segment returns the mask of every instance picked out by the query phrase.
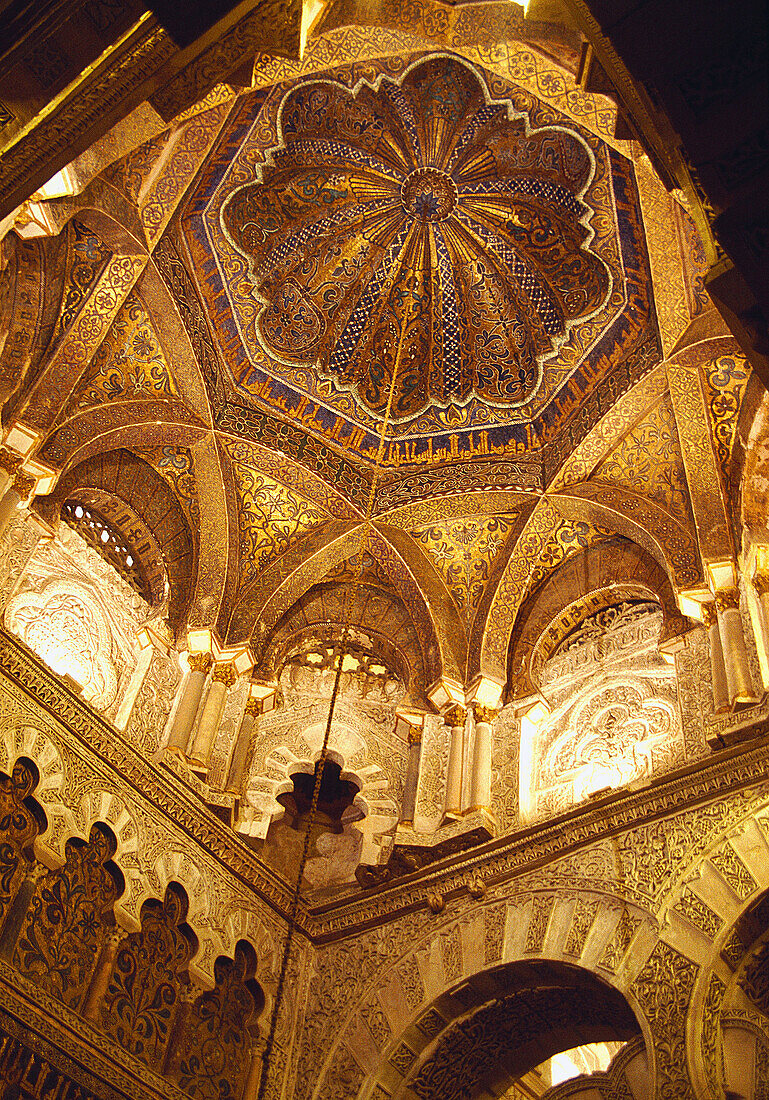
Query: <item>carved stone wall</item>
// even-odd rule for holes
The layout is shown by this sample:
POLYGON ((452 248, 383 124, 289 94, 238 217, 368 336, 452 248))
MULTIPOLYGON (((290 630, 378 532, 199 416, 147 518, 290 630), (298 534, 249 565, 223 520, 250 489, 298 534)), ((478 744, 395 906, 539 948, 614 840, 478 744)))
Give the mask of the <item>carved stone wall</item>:
MULTIPOLYGON (((354 828, 361 838, 360 863, 378 863, 389 851, 387 836, 394 831, 402 796, 408 750, 406 742, 396 734, 395 698, 391 703, 384 693, 388 685, 370 684, 370 677, 355 670, 343 674, 328 746, 333 759, 342 767, 343 776, 349 775, 360 788, 356 801, 363 815, 354 828)), ((244 805, 237 827, 246 836, 265 837, 271 822, 281 817, 284 811, 276 798, 292 789, 291 775, 299 771, 311 771, 319 756, 324 736, 334 678, 333 670, 302 665, 297 676, 291 668, 282 674, 282 703, 274 710, 258 718, 244 805)), ((312 861, 326 858, 322 851, 315 850, 308 865, 312 882, 312 861)), ((346 877, 354 882, 354 868, 351 864, 346 877)), ((334 859, 332 840, 327 855, 334 859)), ((318 865, 318 881, 325 875, 318 865)))
MULTIPOLYGON (((116 715, 137 660, 136 632, 150 615, 150 608, 81 537, 62 523, 55 538, 42 541, 27 560, 4 609, 4 625, 59 673, 68 676, 81 686, 84 698, 109 718, 116 715)), ((15 529, 22 541, 27 532, 27 526, 15 529)))
POLYGON ((663 615, 654 605, 640 603, 611 606, 589 618, 564 640, 541 672, 541 688, 551 707, 550 713, 538 726, 534 744, 524 758, 530 761, 528 776, 522 776, 522 788, 526 795, 525 819, 538 820, 564 811, 601 790, 617 788, 671 769, 686 757, 678 705, 675 670, 659 656, 656 646, 663 615))

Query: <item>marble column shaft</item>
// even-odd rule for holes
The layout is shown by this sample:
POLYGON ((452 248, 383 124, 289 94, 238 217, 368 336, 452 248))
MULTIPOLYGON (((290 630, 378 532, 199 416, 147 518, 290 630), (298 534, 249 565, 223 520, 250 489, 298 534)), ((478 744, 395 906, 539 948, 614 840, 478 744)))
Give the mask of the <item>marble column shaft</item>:
POLYGON ((474 748, 472 770, 472 781, 470 805, 472 809, 489 809, 491 805, 492 751, 493 740, 492 735, 492 724, 495 713, 477 706, 476 711, 474 748))
POLYGON ((714 712, 719 713, 729 710, 729 696, 721 637, 715 603, 702 604, 703 622, 707 631, 709 643, 714 712))
POLYGON ((228 689, 233 685, 238 676, 231 664, 218 664, 214 670, 195 736, 188 754, 192 761, 203 766, 207 766, 216 737, 226 701, 228 689))
POLYGON ((737 703, 751 703, 756 701, 757 697, 752 683, 739 605, 739 593, 736 587, 716 590, 715 598, 729 697, 730 707, 737 703))
POLYGON ((408 754, 404 786, 401 816, 401 822, 406 825, 413 825, 420 769, 422 732, 421 728, 409 727, 408 738, 408 754))
POLYGON ((97 1020, 99 1007, 104 997, 112 974, 119 945, 127 934, 121 927, 115 927, 108 932, 100 952, 97 963, 82 1010, 82 1015, 89 1020, 97 1020))
POLYGON ((446 780, 445 807, 445 813, 459 815, 462 807, 462 771, 464 743, 465 713, 463 709, 456 707, 445 716, 445 720, 450 729, 450 736, 449 753, 446 780))
POLYGON ((227 790, 236 793, 240 793, 246 761, 255 726, 262 707, 261 700, 250 697, 247 702, 230 762, 227 780, 227 790))
POLYGON ((210 653, 192 654, 189 659, 190 671, 182 686, 182 695, 172 724, 167 747, 186 753, 190 734, 196 718, 208 673, 213 663, 213 659, 210 653))

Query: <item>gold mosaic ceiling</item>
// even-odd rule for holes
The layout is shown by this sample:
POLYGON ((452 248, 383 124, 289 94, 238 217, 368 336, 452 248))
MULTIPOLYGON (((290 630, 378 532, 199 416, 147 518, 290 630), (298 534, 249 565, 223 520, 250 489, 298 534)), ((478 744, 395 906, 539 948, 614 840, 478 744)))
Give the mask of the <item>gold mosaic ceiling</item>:
POLYGON ((658 349, 639 202, 631 163, 609 146, 517 85, 447 53, 361 63, 253 92, 236 105, 181 214, 183 237, 209 320, 219 337, 228 367, 231 406, 276 410, 360 459, 374 460, 379 428, 389 404, 387 468, 501 454, 535 457, 567 430, 588 397, 607 385, 625 388, 649 366, 658 349))

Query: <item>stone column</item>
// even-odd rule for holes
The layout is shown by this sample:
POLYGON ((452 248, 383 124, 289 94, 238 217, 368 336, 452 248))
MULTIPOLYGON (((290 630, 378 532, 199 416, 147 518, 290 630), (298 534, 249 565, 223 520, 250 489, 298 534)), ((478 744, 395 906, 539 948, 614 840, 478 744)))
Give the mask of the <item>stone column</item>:
POLYGON ((226 786, 228 791, 235 794, 240 794, 247 757, 256 722, 262 708, 262 703, 260 699, 250 696, 247 702, 230 762, 226 786))
POLYGON ((187 755, 191 762, 207 768, 211 750, 215 741, 225 704, 228 690, 234 683, 238 675, 230 663, 217 663, 213 673, 208 692, 192 745, 187 755))
POLYGON ((253 1040, 251 1048, 251 1060, 241 1096, 238 1100, 257 1100, 259 1088, 264 1067, 264 1055, 266 1047, 266 1039, 260 1037, 253 1040))
POLYGON ((762 570, 757 570, 752 579, 752 583, 756 593, 760 610, 761 627, 763 650, 769 659, 769 572, 762 570))
POLYGON ((118 926, 109 930, 104 941, 82 1010, 82 1014, 86 1019, 96 1021, 99 1009, 107 989, 114 967, 119 945, 128 933, 118 926))
POLYGON ((409 749, 404 784, 403 798, 401 814, 401 823, 408 826, 413 826, 419 777, 421 754, 422 728, 409 725, 408 734, 408 745, 409 749))
POLYGON ((729 698, 723 652, 716 608, 714 602, 702 604, 702 612, 703 622, 708 634, 710 654, 714 712, 719 713, 729 710, 729 698))
POLYGON ((12 483, 7 487, 0 503, 0 539, 2 537, 13 519, 16 512, 20 505, 32 495, 37 481, 19 470, 15 475, 12 483))
POLYGON ((212 653, 200 653, 189 656, 190 671, 181 688, 182 695, 176 711, 167 744, 168 748, 184 754, 187 750, 189 736, 196 718, 208 673, 213 663, 212 653))
POLYGON ((4 496, 6 491, 11 484, 23 461, 22 456, 8 450, 4 447, 0 447, 0 501, 4 496))
POLYGON ((475 711, 475 734, 470 805, 471 810, 491 809, 492 747, 492 724, 497 712, 477 705, 475 711))
POLYGON ((462 807, 462 768, 464 744, 465 711, 460 706, 455 706, 444 716, 444 720, 450 728, 450 742, 446 781, 446 788, 444 812, 448 815, 460 816, 462 807))
POLYGON ((748 658, 739 606, 739 590, 735 587, 717 589, 715 593, 715 600, 725 668, 729 700, 729 705, 754 703, 758 700, 751 681, 748 658))
POLYGON ((8 909, 0 937, 0 958, 10 961, 12 957, 23 923, 39 881, 49 870, 46 866, 35 860, 30 864, 8 909))

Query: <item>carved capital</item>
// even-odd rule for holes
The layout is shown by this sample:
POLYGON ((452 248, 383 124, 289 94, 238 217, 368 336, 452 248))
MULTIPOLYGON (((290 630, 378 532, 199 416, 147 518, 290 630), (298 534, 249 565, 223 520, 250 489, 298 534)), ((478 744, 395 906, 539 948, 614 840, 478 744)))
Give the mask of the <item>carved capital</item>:
POLYGON ((22 463, 23 457, 9 451, 0 446, 0 470, 10 475, 15 475, 22 463))
POLYGON ((735 587, 718 589, 715 594, 715 601, 718 611, 723 613, 728 610, 739 609, 739 590, 735 587))
POLYGON ((193 981, 190 981, 181 985, 179 989, 179 999, 182 1004, 192 1005, 204 991, 203 988, 193 981))
POLYGON ((255 717, 260 715, 262 708, 262 701, 256 697, 250 696, 247 700, 244 713, 246 715, 255 717))
POLYGON ((421 727, 409 726, 407 737, 408 746, 409 745, 421 744, 422 740, 423 731, 421 727))
POLYGON ((36 478, 32 477, 21 470, 18 470, 15 475, 13 483, 13 487, 21 499, 26 499, 33 493, 37 483, 36 478))
POLYGON ((44 864, 36 860, 27 868, 24 878, 26 882, 31 883, 34 889, 44 876, 48 874, 50 869, 44 864))
POLYGON ((474 713, 476 722, 492 724, 500 711, 486 707, 476 704, 474 713))
POLYGON ((762 570, 756 572, 752 580, 753 585, 758 595, 763 596, 769 593, 769 571, 760 571, 762 570))
POLYGON ((214 681, 223 683, 227 688, 231 688, 234 684, 237 678, 237 672, 231 664, 226 663, 217 664, 214 670, 212 678, 214 681))
POLYGON ((121 927, 117 925, 108 931, 105 937, 105 943, 112 953, 116 953, 119 946, 122 941, 129 934, 121 927))
POLYGON ((189 656, 189 666, 191 671, 198 672, 207 673, 210 669, 213 663, 213 658, 211 653, 196 653, 189 656))
POLYGON ((702 612, 702 620, 705 627, 709 629, 709 628, 717 623, 717 614, 715 602, 710 602, 701 604, 702 612))
POLYGON ((444 722, 450 726, 455 727, 464 726, 466 718, 466 713, 464 709, 458 706, 454 706, 444 714, 444 722))

